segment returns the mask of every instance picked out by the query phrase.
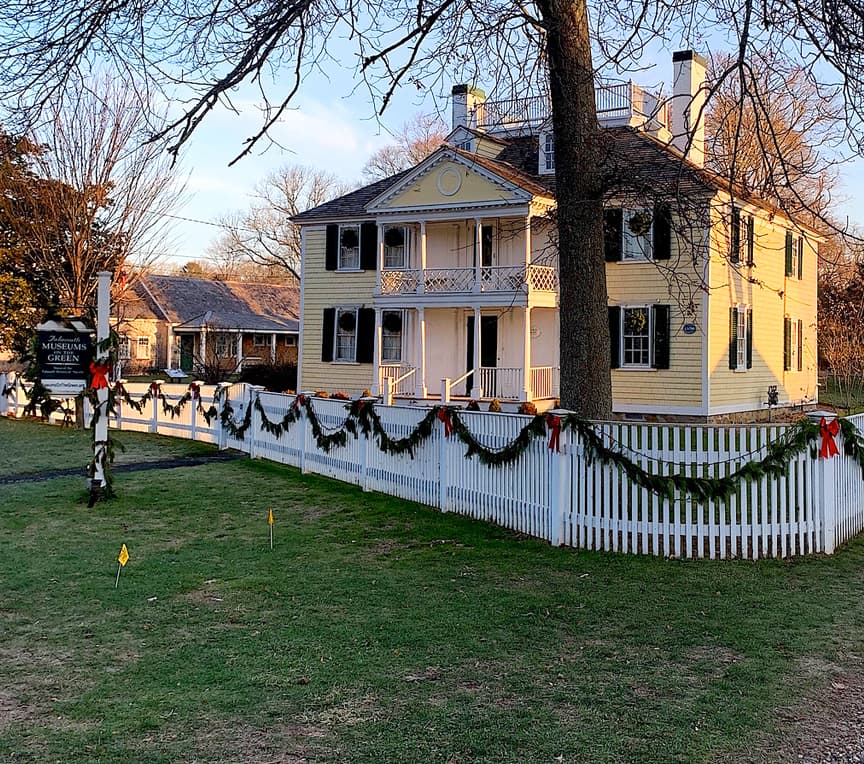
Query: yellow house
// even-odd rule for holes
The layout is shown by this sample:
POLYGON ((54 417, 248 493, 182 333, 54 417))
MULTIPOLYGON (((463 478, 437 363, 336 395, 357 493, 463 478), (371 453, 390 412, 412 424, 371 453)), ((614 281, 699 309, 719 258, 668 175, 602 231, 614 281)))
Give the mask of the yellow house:
MULTIPOLYGON (((414 399, 493 398, 551 406, 558 394, 559 321, 558 276, 553 217, 555 208, 554 143, 543 99, 488 101, 480 90, 457 85, 453 91, 453 130, 445 144, 415 167, 295 216, 303 236, 299 388, 360 393, 365 389, 414 399)), ((816 329, 817 235, 762 201, 730 190, 727 182, 702 168, 704 131, 695 116, 702 113, 704 59, 689 51, 674 54, 673 97, 665 101, 629 83, 597 90, 609 197, 604 210, 614 411, 623 415, 656 415, 706 418, 765 410, 770 399, 787 406, 817 401, 816 329), (675 127, 695 124, 690 132, 675 127)))

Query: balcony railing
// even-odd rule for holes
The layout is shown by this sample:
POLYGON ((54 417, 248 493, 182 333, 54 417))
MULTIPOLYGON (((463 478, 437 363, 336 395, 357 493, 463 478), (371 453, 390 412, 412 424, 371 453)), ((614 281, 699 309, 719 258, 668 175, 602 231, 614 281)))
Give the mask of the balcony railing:
POLYGON ((476 268, 429 268, 424 271, 416 269, 384 270, 381 274, 381 295, 473 293, 510 293, 520 291, 556 292, 558 288, 557 270, 554 266, 534 265, 518 265, 514 266, 493 266, 480 268, 480 278, 478 283, 476 268))
MULTIPOLYGON (((636 117, 642 120, 654 120, 664 127, 669 127, 668 103, 657 95, 644 90, 630 81, 616 84, 598 85, 595 91, 595 102, 598 120, 602 122, 636 117)), ((478 126, 485 129, 504 128, 528 128, 537 127, 551 115, 551 106, 547 97, 538 96, 526 98, 486 101, 478 113, 478 126)))

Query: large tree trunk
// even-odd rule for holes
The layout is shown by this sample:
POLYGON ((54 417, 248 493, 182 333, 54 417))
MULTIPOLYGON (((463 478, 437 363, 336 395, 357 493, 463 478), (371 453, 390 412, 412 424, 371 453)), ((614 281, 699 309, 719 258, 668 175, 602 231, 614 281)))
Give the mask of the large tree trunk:
POLYGON ((547 30, 547 49, 555 145, 560 286, 560 377, 562 406, 591 419, 609 418, 612 407, 609 334, 603 236, 602 135, 596 117, 593 68, 585 0, 540 0, 539 5, 547 30))

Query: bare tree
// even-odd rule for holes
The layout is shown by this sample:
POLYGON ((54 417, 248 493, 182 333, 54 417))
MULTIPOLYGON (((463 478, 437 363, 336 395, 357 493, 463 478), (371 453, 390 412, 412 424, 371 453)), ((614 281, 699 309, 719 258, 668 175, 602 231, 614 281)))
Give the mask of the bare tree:
MULTIPOLYGON (((540 91, 549 93, 555 143, 560 271, 562 403, 592 418, 610 414, 611 396, 605 269, 603 256, 604 142, 595 109, 595 76, 641 68, 646 45, 654 41, 699 39, 706 27, 727 35, 737 53, 714 83, 714 92, 729 79, 739 79, 742 93, 760 87, 758 78, 747 77, 751 62, 763 55, 782 74, 798 68, 809 86, 839 97, 852 138, 860 137, 864 110, 864 36, 861 1, 828 0, 818 5, 798 0, 724 2, 720 0, 689 0, 673 3, 656 0, 538 0, 527 5, 486 0, 352 0, 328 4, 299 0, 274 5, 266 0, 231 0, 194 6, 172 0, 144 4, 126 0, 83 7, 42 0, 7 0, 5 18, 0 24, 0 86, 17 108, 36 108, 81 69, 97 59, 110 58, 119 68, 173 94, 179 89, 186 95, 181 113, 157 134, 170 139, 174 152, 188 140, 202 120, 242 82, 255 82, 264 97, 263 123, 242 152, 249 152, 288 107, 307 75, 334 62, 329 41, 342 36, 356 46, 358 73, 380 110, 385 109, 398 88, 407 85, 433 92, 442 81, 474 82, 495 73, 498 97, 516 97, 540 91), (269 71, 279 73, 271 89, 265 79, 269 71)), ((777 131, 769 130, 765 140, 777 140, 777 131)))
POLYGON ((370 182, 394 175, 417 164, 439 147, 444 141, 448 133, 447 126, 437 115, 417 114, 413 119, 403 124, 402 128, 394 135, 395 141, 374 152, 363 168, 363 178, 370 182))
POLYGON ((350 190, 350 186, 340 181, 332 174, 299 165, 287 165, 267 175, 256 187, 249 210, 221 216, 220 222, 226 231, 208 246, 207 253, 224 265, 236 269, 244 260, 279 273, 282 269, 284 280, 286 272, 298 280, 301 249, 300 229, 290 222, 290 218, 307 209, 317 206, 350 190))
POLYGON ((103 75, 95 81, 79 81, 76 90, 54 97, 47 105, 47 119, 33 134, 33 142, 42 148, 33 158, 33 170, 42 182, 32 188, 39 196, 41 215, 38 226, 25 221, 32 241, 33 266, 46 274, 52 283, 62 309, 79 312, 94 304, 97 271, 105 269, 119 271, 129 262, 129 272, 148 266, 163 248, 169 222, 164 213, 176 210, 182 192, 171 166, 170 158, 156 145, 147 143, 149 104, 143 103, 137 89, 103 75))

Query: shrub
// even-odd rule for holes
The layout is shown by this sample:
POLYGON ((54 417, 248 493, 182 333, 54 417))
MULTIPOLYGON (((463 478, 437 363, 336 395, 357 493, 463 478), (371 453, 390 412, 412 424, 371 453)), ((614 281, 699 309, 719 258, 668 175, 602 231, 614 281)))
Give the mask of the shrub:
POLYGON ((339 391, 330 395, 330 399, 341 400, 351 400, 350 396, 345 392, 339 391))
POLYGON ((500 402, 496 397, 489 403, 488 411, 492 413, 500 413, 502 410, 500 402))
POLYGON ((536 405, 532 402, 528 401, 521 403, 517 411, 520 414, 531 415, 533 416, 537 414, 537 410, 536 405))
POLYGON ((297 366, 293 364, 259 364, 243 368, 239 376, 239 381, 262 386, 268 391, 280 392, 290 389, 296 389, 297 381, 297 366))
POLYGON ((466 407, 466 411, 480 411, 479 403, 475 400, 470 400, 466 407))

